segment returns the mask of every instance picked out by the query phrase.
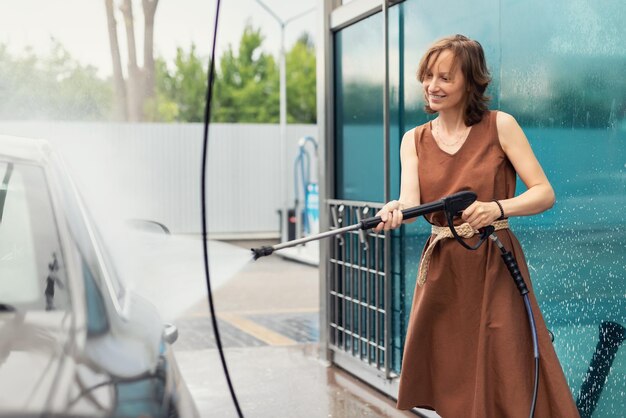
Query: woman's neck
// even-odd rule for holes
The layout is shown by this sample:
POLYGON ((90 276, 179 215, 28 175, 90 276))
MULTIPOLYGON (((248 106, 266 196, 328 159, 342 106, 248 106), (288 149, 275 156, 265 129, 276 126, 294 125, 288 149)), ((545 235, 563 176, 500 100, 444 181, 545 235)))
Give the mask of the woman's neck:
POLYGON ((450 110, 443 112, 439 112, 438 118, 441 129, 447 132, 457 132, 462 130, 466 128, 464 110, 450 110))

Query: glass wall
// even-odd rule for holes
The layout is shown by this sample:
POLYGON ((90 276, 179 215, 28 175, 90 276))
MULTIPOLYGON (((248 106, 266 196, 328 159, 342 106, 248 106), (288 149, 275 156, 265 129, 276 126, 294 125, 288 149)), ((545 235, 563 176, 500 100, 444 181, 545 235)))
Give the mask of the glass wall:
POLYGON ((383 128, 383 114, 384 62, 380 57, 384 56, 382 22, 382 14, 376 14, 337 33, 335 37, 335 127, 335 150, 336 160, 343 162, 336 165, 335 190, 337 199, 380 202, 384 199, 383 128))
MULTIPOLYGON (((626 347, 620 347, 626 324, 626 213, 622 210, 626 199, 626 51, 625 3, 617 0, 598 2, 590 0, 544 2, 533 0, 522 3, 511 0, 501 0, 501 88, 499 92, 502 109, 517 116, 558 195, 554 209, 540 216, 515 219, 513 226, 526 252, 539 302, 548 325, 555 335, 554 345, 575 398, 584 416, 601 417, 621 416, 626 409, 626 347), (593 401, 594 393, 600 396, 596 406, 593 401), (589 390, 595 381, 597 389, 589 390)), ((518 181, 518 191, 525 189, 518 181)))
MULTIPOLYGON (((384 58, 383 19, 379 13, 350 26, 335 34, 335 156, 335 181, 336 199, 372 202, 384 202, 384 133, 383 116, 384 58)), ((399 194, 400 158, 399 154, 400 142, 404 128, 403 119, 404 94, 403 85, 402 57, 397 48, 390 55, 390 165, 391 197, 399 194)), ((402 305, 395 302, 401 299, 401 286, 395 286, 392 327, 392 334, 395 341, 392 354, 393 369, 397 371, 400 367, 402 324, 402 305)), ((389 10, 389 43, 397 46, 403 41, 400 36, 403 9, 395 7, 389 10)), ((392 274, 394 283, 404 283, 401 276, 403 253, 399 250, 401 233, 395 231, 392 236, 392 252, 393 269, 392 274)))
MULTIPOLYGON (((623 209, 626 198, 626 30, 626 6, 622 1, 558 0, 553 2, 500 0, 450 1, 444 5, 418 0, 408 0, 389 9, 391 173, 392 198, 398 197, 399 179, 398 148, 403 131, 429 120, 423 109, 423 98, 415 75, 420 57, 431 42, 447 34, 461 33, 482 42, 493 78, 491 107, 513 114, 523 127, 558 196, 555 207, 543 215, 512 219, 512 227, 524 247, 540 306, 555 338, 554 345, 574 396, 584 416, 613 417, 626 410, 626 348, 622 347, 626 314, 626 215, 623 209), (598 395, 597 403, 590 399, 598 395)), ((338 31, 335 38, 336 179, 336 198, 383 202, 383 153, 382 90, 384 83, 382 13, 338 31)), ((392 364, 395 371, 400 369, 403 340, 412 299, 418 260, 429 231, 425 222, 415 222, 393 237, 394 287, 392 364)), ((518 193, 524 192, 524 185, 518 182, 518 193)))

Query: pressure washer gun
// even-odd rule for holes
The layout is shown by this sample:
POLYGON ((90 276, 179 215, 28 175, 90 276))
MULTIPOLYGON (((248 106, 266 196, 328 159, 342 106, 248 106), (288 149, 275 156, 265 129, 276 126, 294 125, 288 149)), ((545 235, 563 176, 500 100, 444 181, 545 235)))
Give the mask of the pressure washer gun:
MULTIPOLYGON (((477 195, 473 192, 469 191, 463 191, 448 196, 433 202, 402 210, 404 220, 410 219, 436 212, 445 211, 448 224, 455 238, 466 247, 471 249, 475 249, 479 247, 493 231, 493 229, 486 228, 482 231, 480 240, 475 247, 469 247, 457 234, 452 221, 455 216, 457 216, 477 199, 477 195)), ((261 257, 270 255, 275 251, 303 244, 312 241, 342 234, 353 231, 366 230, 376 227, 383 220, 379 216, 364 219, 357 223, 352 225, 327 231, 322 233, 282 243, 272 246, 266 246, 251 249, 254 255, 255 260, 261 257)))

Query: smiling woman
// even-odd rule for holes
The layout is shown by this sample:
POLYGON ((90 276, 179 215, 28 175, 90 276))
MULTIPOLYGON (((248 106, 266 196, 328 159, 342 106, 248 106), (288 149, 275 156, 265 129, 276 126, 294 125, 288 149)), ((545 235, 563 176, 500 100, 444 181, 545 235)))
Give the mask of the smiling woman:
POLYGON ((523 132, 512 116, 500 111, 488 111, 484 92, 491 81, 481 44, 462 35, 452 35, 435 42, 422 57, 418 74, 424 90, 426 112, 438 115, 434 121, 416 127, 406 132, 401 145, 401 181, 399 198, 386 204, 379 213, 383 221, 376 229, 386 231, 400 227, 403 222, 403 209, 464 190, 474 191, 479 198, 463 211, 456 227, 458 233, 469 229, 470 245, 476 245, 477 231, 490 227, 496 230, 492 238, 512 251, 520 266, 512 268, 529 286, 521 292, 526 300, 521 304, 513 286, 502 278, 507 275, 507 267, 493 254, 499 254, 495 243, 489 243, 475 251, 464 251, 442 233, 446 220, 440 213, 425 217, 432 225, 432 233, 422 254, 406 338, 398 394, 398 409, 431 408, 444 417, 508 417, 543 416, 576 417, 577 411, 536 301, 521 246, 509 228, 508 217, 541 213, 554 204, 554 193, 523 132), (524 182, 528 190, 515 197, 516 174, 524 182), (524 304, 532 318, 530 331, 524 320, 524 304), (535 354, 534 384, 530 377, 533 366, 529 354, 531 347, 535 354), (495 385, 506 373, 507 385, 495 385))

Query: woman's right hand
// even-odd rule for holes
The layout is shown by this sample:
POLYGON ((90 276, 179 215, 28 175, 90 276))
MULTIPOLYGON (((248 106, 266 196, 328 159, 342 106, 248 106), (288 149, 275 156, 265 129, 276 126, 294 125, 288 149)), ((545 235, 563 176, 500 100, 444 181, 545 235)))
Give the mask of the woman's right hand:
POLYGON ((402 224, 403 220, 403 216, 402 211, 403 206, 398 200, 393 200, 384 205, 381 210, 377 212, 376 216, 380 216, 382 221, 374 229, 374 231, 379 232, 382 230, 386 231, 397 228, 402 224))

